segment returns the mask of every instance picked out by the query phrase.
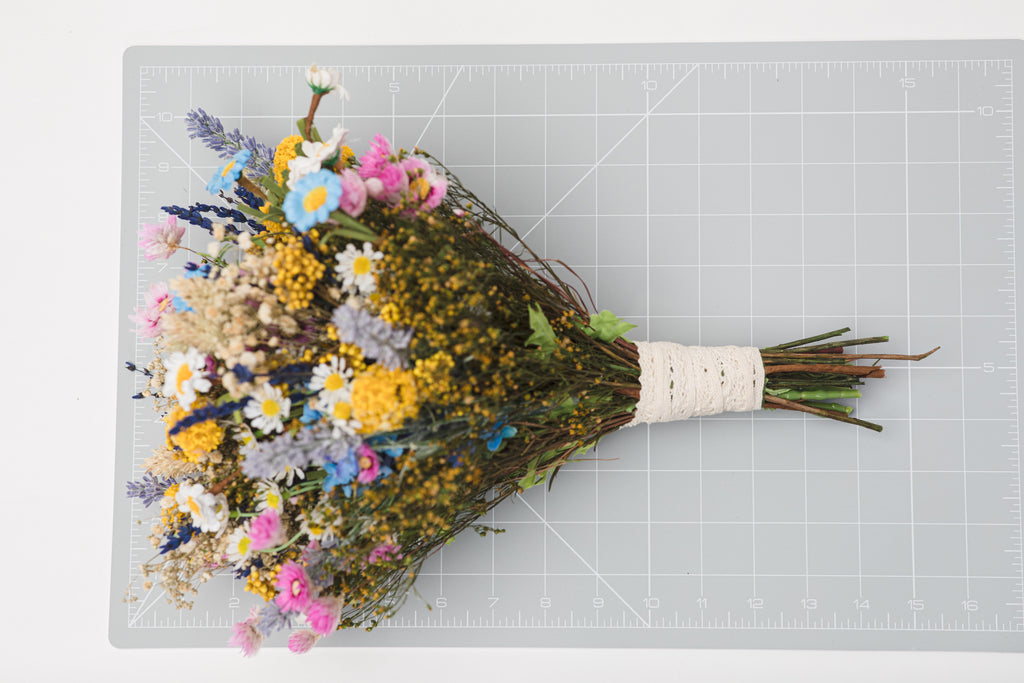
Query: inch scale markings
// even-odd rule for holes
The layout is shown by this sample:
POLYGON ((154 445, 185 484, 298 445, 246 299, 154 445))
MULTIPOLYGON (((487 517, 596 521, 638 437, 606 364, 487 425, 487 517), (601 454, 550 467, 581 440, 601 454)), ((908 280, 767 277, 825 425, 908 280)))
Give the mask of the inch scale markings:
MULTIPOLYGON (((859 174, 859 169, 883 169, 902 165, 908 192, 902 212, 870 207, 870 177, 858 175, 858 202, 852 212, 863 227, 870 219, 884 220, 888 214, 907 221, 905 265, 877 264, 889 269, 905 268, 907 333, 913 321, 953 319, 970 337, 974 326, 988 319, 999 320, 1004 328, 1004 338, 996 340, 1004 357, 965 357, 965 344, 961 345, 955 370, 960 376, 965 392, 974 381, 995 374, 1006 389, 1001 393, 1000 416, 983 419, 965 408, 959 420, 919 410, 915 390, 908 391, 908 406, 913 405, 914 421, 959 423, 964 466, 960 472, 963 492, 965 573, 926 571, 919 566, 909 574, 916 579, 908 584, 908 598, 878 597, 878 579, 899 580, 908 574, 899 570, 880 574, 858 572, 855 564, 854 583, 863 580, 863 593, 855 585, 845 606, 837 605, 837 597, 847 589, 825 589, 812 583, 829 572, 816 572, 809 564, 799 573, 800 589, 765 589, 762 584, 778 573, 771 570, 772 564, 781 561, 779 557, 761 556, 762 549, 769 546, 750 537, 752 566, 763 573, 749 575, 757 582, 759 594, 732 604, 725 592, 725 584, 712 582, 728 578, 730 572, 715 571, 713 555, 721 553, 713 546, 715 540, 706 537, 719 526, 711 516, 707 494, 701 501, 700 553, 706 572, 693 571, 703 590, 681 590, 676 596, 665 593, 666 584, 659 581, 663 573, 653 569, 660 540, 654 537, 650 520, 659 512, 652 509, 647 524, 649 541, 641 549, 645 569, 634 574, 648 584, 640 594, 621 588, 619 596, 601 592, 601 581, 593 581, 593 596, 577 597, 571 590, 559 595, 558 586, 574 573, 551 566, 542 574, 547 587, 539 596, 543 603, 523 587, 501 588, 501 578, 530 577, 530 571, 502 571, 501 536, 492 549, 492 571, 487 573, 488 584, 482 604, 473 603, 472 589, 459 593, 460 562, 466 564, 468 556, 459 556, 456 545, 445 551, 445 594, 431 596, 447 607, 425 617, 422 602, 412 609, 412 617, 405 612, 381 625, 380 629, 459 628, 459 629, 514 628, 515 629, 579 629, 651 628, 651 629, 867 630, 867 631, 918 630, 918 631, 1024 630, 1024 567, 1022 567, 1021 498, 1016 363, 1015 230, 1013 196, 1013 157, 1012 157, 1012 69, 1010 60, 814 61, 814 62, 678 62, 679 63, 621 64, 477 64, 379 65, 342 68, 344 81, 353 93, 353 100, 344 107, 345 123, 367 137, 365 130, 388 125, 400 145, 405 137, 422 137, 425 148, 439 130, 446 129, 445 159, 457 171, 488 170, 492 194, 500 194, 515 220, 547 220, 546 229, 537 231, 537 237, 549 240, 556 235, 555 220, 571 220, 576 190, 544 183, 547 199, 538 211, 524 211, 507 200, 501 185, 517 167, 526 172, 532 164, 509 158, 509 163, 501 163, 509 154, 497 131, 508 124, 528 130, 528 121, 539 118, 553 126, 559 118, 576 121, 589 127, 587 137, 597 159, 614 142, 614 130, 620 134, 642 115, 649 118, 641 133, 647 141, 648 157, 639 161, 628 160, 633 148, 628 138, 600 165, 601 175, 639 168, 650 180, 648 207, 640 212, 623 213, 643 218, 652 226, 655 220, 671 220, 673 213, 681 216, 678 220, 688 220, 687 216, 706 220, 728 220, 729 216, 716 216, 714 202, 722 200, 705 191, 696 211, 660 211, 655 193, 658 174, 680 168, 694 168, 697 174, 689 175, 699 187, 720 187, 723 193, 729 193, 729 185, 713 174, 735 166, 750 175, 742 189, 748 213, 733 215, 751 223, 747 260, 739 264, 697 262, 698 282, 706 290, 709 287, 707 279, 716 271, 740 265, 751 273, 745 287, 749 288, 750 308, 745 322, 753 335, 762 320, 770 320, 774 315, 758 310, 755 300, 754 269, 755 220, 843 220, 842 213, 799 209, 796 211, 770 211, 763 217, 752 206, 761 199, 756 195, 756 168, 783 169, 790 162, 755 159, 757 123, 785 120, 793 114, 801 116, 801 137, 806 133, 803 118, 816 122, 851 119, 859 142, 866 144, 855 159, 809 159, 799 166, 806 169, 851 168, 859 174), (923 265, 910 261, 916 233, 911 235, 911 222, 931 216, 938 222, 946 215, 963 222, 1000 218, 1006 223, 1002 235, 982 238, 998 240, 998 250, 991 250, 981 266, 964 258, 964 244, 954 254, 960 260, 938 262, 961 272, 960 279, 1004 267, 1006 273, 993 293, 1005 299, 1000 310, 992 309, 993 292, 979 289, 968 293, 981 302, 984 310, 972 310, 962 295, 959 313, 923 313, 915 309, 916 282, 911 282, 911 269, 923 265), (996 190, 1001 193, 997 204, 976 202, 969 206, 960 198, 955 211, 920 210, 913 207, 911 174, 920 168, 954 168, 962 182, 975 168, 1004 166, 996 190), (1003 489, 1011 504, 1003 511, 1006 518, 991 520, 992 526, 1017 528, 1001 551, 1014 556, 1009 565, 1013 575, 986 570, 984 558, 975 562, 974 554, 997 550, 993 540, 966 541, 969 510, 975 495, 971 478, 991 476, 996 487, 1004 476, 1013 481, 1003 489), (913 159, 912 138, 919 131, 914 127, 927 118, 949 117, 958 129, 956 159, 913 159), (648 153, 666 139, 656 139, 659 132, 683 122, 699 120, 696 144, 704 149, 697 159, 668 161, 648 153), (955 615, 947 605, 936 611, 917 594, 918 579, 948 573, 957 574, 965 585, 964 607, 955 615), (454 128, 486 116, 494 136, 489 145, 492 163, 467 161, 458 163, 465 150, 452 143, 458 134, 454 128), (968 433, 969 423, 989 435, 1005 429, 999 457, 1006 456, 1005 476, 989 465, 967 467, 968 433), (991 154, 978 159, 978 151, 971 150, 972 158, 961 158, 959 126, 1001 120, 1004 130, 994 136, 1005 161, 991 154), (901 161, 870 159, 872 136, 883 131, 877 122, 892 114, 904 118, 906 157, 901 161), (992 97, 989 104, 961 105, 958 92, 943 105, 915 108, 915 99, 935 93, 941 85, 953 83, 952 73, 988 93, 994 89, 999 97, 992 97), (628 93, 627 85, 644 83, 635 94, 650 104, 696 68, 693 82, 701 84, 699 93, 682 86, 667 97, 662 110, 645 112, 628 110, 629 96, 622 96, 622 109, 609 108, 609 99, 598 99, 598 94, 628 93), (748 156, 745 160, 715 160, 714 133, 731 130, 729 122, 746 117, 741 126, 748 130, 742 142, 748 156), (527 103, 518 111, 497 94, 515 93, 517 83, 525 94, 541 79, 552 83, 543 89, 546 101, 551 96, 551 111, 531 112, 527 103), (1013 606, 1013 617, 1002 609, 990 609, 999 594, 984 596, 974 584, 981 576, 1013 576, 1012 598, 999 607, 1013 606), (780 83, 809 80, 807 95, 817 98, 806 109, 786 106, 784 87, 767 96, 766 84, 773 78, 780 83), (826 83, 844 80, 857 83, 857 102, 844 107, 841 101, 827 101, 831 108, 824 108, 826 83), (590 106, 570 111, 555 110, 565 103, 557 99, 574 88, 595 87, 590 106), (751 89, 743 111, 730 111, 729 95, 734 91, 751 89), (480 90, 489 105, 485 114, 477 114, 471 105, 480 90), (887 106, 883 101, 890 87, 899 95, 899 107, 887 106), (764 97, 779 97, 769 102, 771 110, 757 111, 753 103, 765 103, 764 97), (354 114, 355 102, 365 103, 369 113, 354 114), (650 618, 641 622, 630 615, 642 609, 650 618), (438 83, 444 83, 445 98, 437 100, 438 83), (695 94, 700 98, 700 106, 685 99, 695 94), (993 73, 1005 78, 1004 82, 991 82, 993 73), (827 604, 830 617, 817 616, 827 604), (767 617, 770 609, 779 615, 767 617), (423 95, 430 90, 433 100, 423 95), (629 122, 625 127, 615 121, 629 122), (1001 264, 996 256, 1007 260, 1001 264)), ((193 79, 196 82, 197 91, 215 92, 210 86, 239 88, 234 102, 219 110, 210 104, 208 111, 223 117, 229 128, 240 123, 263 131, 289 132, 283 126, 295 117, 290 113, 277 114, 266 107, 255 106, 244 98, 261 89, 278 89, 301 75, 302 69, 293 66, 143 67, 140 80, 139 117, 152 127, 139 126, 139 197, 138 220, 143 222, 157 219, 150 196, 166 197, 171 203, 186 184, 190 192, 196 179, 188 174, 209 173, 211 158, 198 148, 194 156, 191 144, 178 142, 174 135, 162 134, 168 124, 178 124, 192 100, 193 79), (186 104, 171 91, 182 78, 189 81, 189 100, 186 104), (166 162, 169 146, 181 150, 188 146, 184 164, 166 162), (171 175, 182 181, 169 183, 171 175), (166 112, 171 112, 171 122, 166 121, 166 112), (256 110, 270 113, 255 115, 256 110)), ((134 628, 160 627, 185 629, 219 628, 234 616, 239 601, 232 591, 230 614, 226 609, 228 600, 197 607, 198 611, 183 620, 166 615, 161 606, 151 608, 134 628)), ((136 425, 134 426, 134 461, 137 469, 148 454, 149 443, 159 440, 144 438, 158 426, 148 406, 136 406, 136 425)), ((597 258, 592 268, 598 281, 606 283, 597 290, 602 294, 614 291, 611 279, 601 280, 614 270, 629 270, 620 263, 600 263, 602 232, 599 224, 594 242, 583 253, 589 256, 588 263, 597 258)), ((544 144, 545 168, 568 170, 581 166, 580 174, 597 166, 557 157, 559 152, 544 144)), ((146 524, 133 525, 129 562, 135 563, 149 552, 146 524)), ((644 316, 637 316, 651 328, 662 321, 696 319, 695 316, 665 316, 649 295, 644 316)), ((754 457, 745 489, 751 509, 767 496, 760 488, 754 497, 755 476, 771 473, 760 468, 754 457)), ((602 201, 593 199, 583 205, 595 210, 580 214, 581 220, 602 221, 616 213, 602 201)), ((631 577, 631 572, 615 572, 616 562, 603 554, 599 563, 593 557, 592 566, 601 568, 609 582, 631 577)), ((609 483, 589 487, 594 495, 613 495, 616 472, 602 463, 601 474, 609 483)), ((139 301, 150 280, 160 274, 148 264, 136 263, 139 301)), ((907 385, 914 374, 914 387, 931 373, 953 369, 940 364, 908 372, 907 385)), ((616 546, 597 521, 590 536, 605 550, 616 546)), ((704 300, 704 310, 700 318, 705 324, 730 317, 729 312, 716 317, 713 305, 704 300)), ((772 523, 760 515, 750 518, 751 535, 761 533, 772 523)), ((706 494, 709 490, 704 477, 728 473, 728 468, 697 468, 706 494)), ((863 325, 872 315, 862 291, 856 315, 863 325)), ((808 549, 799 553, 802 561, 819 550, 807 534, 798 541, 808 549)), ((598 173, 577 187, 597 195, 598 173)), ((719 420, 707 420, 700 426, 703 444, 708 445, 708 427, 718 426, 719 420)), ((984 247, 970 231, 960 235, 969 247, 984 247)), ((761 425, 778 425, 778 420, 749 419, 752 431, 761 425)), ((553 530, 569 528, 558 526, 557 515, 549 502, 547 510, 553 530)), ((854 469, 862 475, 885 476, 898 474, 898 470, 871 475, 871 466, 854 469)), ((138 505, 132 508, 133 520, 146 521, 146 511, 138 505)), ((709 228, 697 233, 706 246, 715 237, 709 228)), ((911 534, 930 525, 905 520, 911 534)), ((137 358, 144 359, 148 346, 140 341, 136 347, 137 358)), ((717 454, 713 450, 702 451, 703 460, 710 465, 717 454)), ((809 465, 798 471, 803 477, 819 471, 809 465)), ((650 263, 647 277, 653 277, 660 267, 671 268, 650 263)), ((786 262, 757 264, 785 270, 786 262)), ((898 425, 905 417, 896 413, 887 424, 898 425)), ((877 525, 855 524, 859 534, 877 525)), ((925 338, 914 326, 914 339, 925 338)), ((909 473, 911 482, 924 472, 909 473)), ((819 520, 803 528, 828 524, 819 520)), ((601 500, 595 501, 594 513, 601 509, 601 500)), ((502 526, 500 510, 494 523, 502 526)), ((419 588, 430 598, 427 585, 419 588)), ((946 471, 949 476, 956 476, 955 470, 946 471)), ((720 138, 727 147, 729 138, 720 138)), ((920 467, 921 455, 914 459, 920 467)), ((900 314, 881 313, 882 317, 900 314)), ((553 544, 548 554, 558 549, 553 544)))

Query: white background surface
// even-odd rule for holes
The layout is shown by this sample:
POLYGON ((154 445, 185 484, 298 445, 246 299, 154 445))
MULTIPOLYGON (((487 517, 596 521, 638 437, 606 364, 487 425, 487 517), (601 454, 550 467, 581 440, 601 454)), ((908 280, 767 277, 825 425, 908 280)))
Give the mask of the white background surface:
POLYGON ((381 678, 421 681, 674 680, 699 681, 1024 681, 1024 655, 952 653, 652 650, 456 649, 325 649, 300 657, 272 649, 246 661, 234 650, 115 650, 106 639, 114 440, 114 380, 121 363, 116 352, 116 328, 127 323, 116 307, 120 216, 121 56, 130 45, 684 42, 1024 38, 1024 4, 1019 0, 850 0, 845 2, 726 0, 699 2, 518 0, 492 8, 482 0, 305 3, 256 0, 205 7, 202 1, 76 3, 58 0, 51 2, 20 2, 3 12, 1 89, 0 232, 3 236, 0 271, 0 534, 4 558, 0 572, 0 681, 191 681, 289 678, 293 680, 369 681, 381 678))

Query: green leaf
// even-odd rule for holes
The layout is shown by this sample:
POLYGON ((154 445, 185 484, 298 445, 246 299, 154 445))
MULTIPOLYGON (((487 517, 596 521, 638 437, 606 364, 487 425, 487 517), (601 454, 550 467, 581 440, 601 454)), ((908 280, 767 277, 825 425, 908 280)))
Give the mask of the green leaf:
POLYGON ((554 419, 560 419, 569 415, 574 411, 576 403, 572 397, 567 397, 562 401, 549 412, 549 418, 554 419))
POLYGON ((546 358, 554 351, 556 347, 555 334, 544 314, 541 310, 539 306, 529 305, 529 320, 530 326, 533 331, 530 337, 526 340, 525 345, 528 346, 534 345, 538 346, 541 357, 546 358))
POLYGON ((260 211, 252 208, 242 203, 238 203, 234 207, 241 211, 241 212, 251 216, 256 217, 262 220, 266 220, 268 215, 260 211))
POLYGON ((351 239, 367 241, 376 241, 378 236, 373 230, 347 214, 341 211, 334 211, 330 213, 330 218, 338 222, 341 229, 336 230, 337 234, 351 239))
MULTIPOLYGON (((315 126, 312 126, 310 130, 309 140, 315 142, 323 142, 315 126)), ((303 117, 297 120, 296 124, 300 135, 305 138, 305 125, 306 117, 303 117)))
POLYGON ((621 320, 611 312, 607 310, 603 310, 598 314, 592 314, 590 320, 590 326, 592 329, 586 331, 588 336, 595 337, 603 342, 610 343, 627 332, 638 326, 621 320))

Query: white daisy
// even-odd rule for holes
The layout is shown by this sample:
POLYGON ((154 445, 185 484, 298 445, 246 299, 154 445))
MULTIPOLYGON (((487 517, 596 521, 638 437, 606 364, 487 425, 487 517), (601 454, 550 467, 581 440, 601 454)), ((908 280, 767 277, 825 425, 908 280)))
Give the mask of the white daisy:
POLYGON ((238 566, 250 557, 251 553, 249 531, 249 525, 246 523, 235 528, 227 537, 227 558, 233 565, 238 566))
POLYGON ((188 411, 197 397, 197 393, 207 392, 211 387, 211 383, 206 374, 206 357, 197 348, 191 347, 185 352, 176 352, 171 354, 166 364, 165 382, 162 391, 167 396, 174 396, 182 408, 188 411))
POLYGON ((292 487, 295 479, 305 480, 304 472, 301 468, 289 466, 285 466, 284 470, 274 476, 274 481, 284 481, 286 486, 292 487))
POLYGON ((180 512, 191 514, 193 525, 198 526, 202 532, 214 533, 218 535, 225 530, 229 511, 225 494, 214 495, 208 492, 199 484, 181 484, 175 497, 180 512))
POLYGON ((322 164, 335 154, 343 143, 348 131, 339 125, 334 128, 331 137, 325 142, 302 141, 301 146, 302 154, 288 161, 289 175, 287 185, 289 189, 294 190, 295 183, 303 177, 321 170, 322 164))
POLYGON ((332 544, 336 538, 333 526, 325 521, 322 514, 318 509, 314 509, 311 514, 301 513, 300 518, 300 528, 311 540, 315 540, 319 542, 321 546, 332 544))
POLYGON ((361 252, 353 244, 348 244, 344 252, 336 253, 337 264, 335 270, 345 289, 351 293, 369 294, 375 291, 376 283, 374 278, 375 262, 383 259, 383 253, 374 250, 371 243, 365 242, 361 252))
POLYGON ((268 480, 262 480, 257 483, 256 489, 257 491, 257 511, 262 511, 271 507, 279 513, 283 512, 283 497, 279 487, 275 482, 268 480))
POLYGON ((322 411, 334 428, 333 433, 334 438, 340 438, 342 432, 353 437, 362 424, 352 416, 351 395, 349 389, 345 388, 330 393, 325 396, 325 392, 321 392, 319 396, 323 402, 322 411))
MULTIPOLYGON (((339 390, 347 388, 349 379, 352 375, 352 369, 346 366, 345 360, 336 356, 332 356, 328 363, 320 364, 313 369, 313 375, 309 383, 309 388, 314 391, 321 392, 327 395, 339 390)), ((326 403, 325 399, 320 400, 326 403)))
POLYGON ((306 82, 316 94, 326 94, 338 87, 340 76, 336 70, 332 69, 321 69, 314 63, 306 70, 306 82))
POLYGON ((255 390, 251 395, 243 410, 245 417, 249 419, 253 427, 265 433, 283 432, 283 420, 287 419, 291 406, 291 402, 280 389, 266 382, 255 390))

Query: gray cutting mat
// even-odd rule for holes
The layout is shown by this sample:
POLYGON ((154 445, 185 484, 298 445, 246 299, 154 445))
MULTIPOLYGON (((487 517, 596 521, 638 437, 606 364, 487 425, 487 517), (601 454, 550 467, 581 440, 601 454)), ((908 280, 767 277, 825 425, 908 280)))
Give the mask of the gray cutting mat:
MULTIPOLYGON (((912 369, 900 362, 858 402, 857 414, 885 425, 882 435, 790 414, 757 413, 638 428, 610 437, 591 460, 564 467, 550 493, 542 486, 497 509, 487 521, 508 531, 496 537, 463 536, 427 565, 405 610, 375 631, 337 634, 330 645, 466 645, 1024 650, 1015 232, 1014 121, 1022 104, 1012 76, 1024 56, 1021 41, 855 44, 335 48, 132 48, 124 60, 124 190, 120 358, 145 362, 148 353, 126 319, 151 281, 169 273, 139 257, 134 238, 139 223, 158 219, 160 205, 209 201, 203 185, 220 162, 186 135, 183 115, 196 105, 272 145, 291 131, 310 99, 301 78, 308 63, 339 67, 351 101, 326 100, 318 118, 321 131, 343 122, 357 152, 379 131, 401 146, 431 149, 485 200, 496 206, 543 255, 564 260, 582 277, 598 303, 639 324, 633 338, 708 344, 771 344, 848 325, 859 335, 890 334, 890 351, 943 349, 912 369)), ((228 578, 214 579, 190 613, 174 612, 154 589, 127 606, 120 598, 145 558, 148 511, 121 495, 162 433, 149 406, 127 400, 139 388, 125 371, 120 375, 110 636, 116 646, 223 646, 231 623, 244 617, 253 599, 228 578)))

